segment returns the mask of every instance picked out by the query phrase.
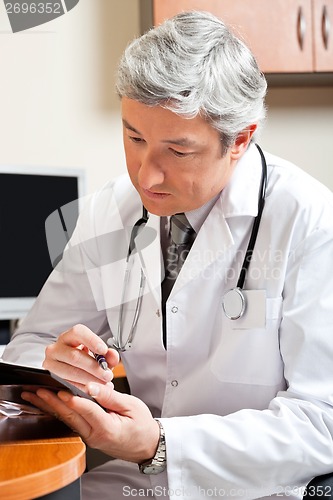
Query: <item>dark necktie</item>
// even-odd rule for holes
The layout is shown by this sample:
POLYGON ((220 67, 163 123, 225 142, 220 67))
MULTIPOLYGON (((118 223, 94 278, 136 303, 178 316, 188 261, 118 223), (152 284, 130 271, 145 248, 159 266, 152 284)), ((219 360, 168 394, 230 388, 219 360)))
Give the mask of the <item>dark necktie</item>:
POLYGON ((165 264, 165 277, 162 283, 162 303, 163 325, 163 339, 164 345, 166 348, 166 302, 183 264, 189 252, 195 238, 196 233, 191 226, 186 217, 183 213, 174 215, 170 219, 170 235, 171 241, 166 253, 165 264))

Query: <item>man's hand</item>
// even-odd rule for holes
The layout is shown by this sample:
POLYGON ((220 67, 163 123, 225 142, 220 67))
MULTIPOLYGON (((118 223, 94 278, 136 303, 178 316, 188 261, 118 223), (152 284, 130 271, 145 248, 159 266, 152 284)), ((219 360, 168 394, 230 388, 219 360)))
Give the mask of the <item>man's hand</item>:
POLYGON ((24 392, 21 397, 40 408, 54 414, 80 435, 89 446, 96 448, 113 457, 132 462, 140 463, 150 459, 155 455, 159 439, 159 425, 153 418, 148 408, 142 401, 135 397, 115 391, 111 385, 90 382, 87 387, 87 392, 97 400, 107 411, 92 401, 76 396, 64 391, 55 394, 45 389, 39 389, 36 394, 24 392))
POLYGON ((55 343, 48 346, 45 351, 45 359, 43 365, 44 368, 67 380, 82 390, 86 390, 86 385, 90 382, 100 382, 109 383, 113 378, 113 374, 111 369, 119 363, 119 354, 113 349, 109 349, 105 343, 94 333, 90 329, 83 325, 77 325, 60 335, 55 343), (104 355, 110 370, 104 370, 93 357, 92 353, 104 355))

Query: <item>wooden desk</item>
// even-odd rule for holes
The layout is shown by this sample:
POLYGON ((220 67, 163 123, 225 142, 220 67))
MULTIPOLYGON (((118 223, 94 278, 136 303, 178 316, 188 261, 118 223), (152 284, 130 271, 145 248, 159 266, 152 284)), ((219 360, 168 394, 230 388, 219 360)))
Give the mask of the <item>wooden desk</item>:
MULTIPOLYGON (((85 470, 86 462, 85 446, 79 437, 73 434, 71 430, 58 420, 49 415, 33 416, 9 418, 0 416, 0 498, 8 500, 30 500, 46 495, 51 495, 47 498, 66 500, 65 499, 75 500, 72 492, 66 493, 62 489, 58 496, 54 493, 78 480, 85 470)), ((121 362, 114 370, 114 376, 118 381, 118 385, 126 379, 126 373, 121 362)), ((1 399, 8 400, 6 392, 6 386, 2 386, 1 399)), ((119 390, 127 391, 126 387, 119 386, 119 390)), ((17 402, 24 403, 18 396, 17 402)))
MULTIPOLYGON (((51 494, 49 498, 66 498, 66 494, 62 492, 61 496, 57 496, 57 491, 63 488, 68 487, 80 478, 85 469, 85 446, 81 439, 70 431, 66 426, 52 417, 46 416, 38 417, 22 417, 21 419, 0 417, 0 498, 8 500, 31 500, 46 495, 51 494), (16 427, 19 435, 24 428, 26 434, 31 431, 32 439, 24 439, 14 440, 10 437, 16 427), (38 439, 34 436, 39 426, 42 438, 38 439), (45 437, 48 428, 50 432, 51 438, 45 437), (57 438, 53 434, 58 434, 57 438)), ((79 481, 76 486, 77 498, 79 498, 79 481)), ((67 498, 73 498, 72 489, 70 494, 67 498)))
POLYGON ((124 367, 121 361, 113 370, 114 378, 125 378, 126 376, 125 368, 124 367))

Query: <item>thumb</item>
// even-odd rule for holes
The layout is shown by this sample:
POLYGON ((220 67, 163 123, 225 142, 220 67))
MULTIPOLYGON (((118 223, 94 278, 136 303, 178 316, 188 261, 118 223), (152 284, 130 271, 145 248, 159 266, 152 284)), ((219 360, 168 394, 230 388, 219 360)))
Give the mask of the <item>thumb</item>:
POLYGON ((118 392, 110 385, 106 384, 101 384, 90 382, 87 386, 88 393, 101 405, 106 409, 123 415, 129 413, 133 408, 133 396, 132 396, 118 392))

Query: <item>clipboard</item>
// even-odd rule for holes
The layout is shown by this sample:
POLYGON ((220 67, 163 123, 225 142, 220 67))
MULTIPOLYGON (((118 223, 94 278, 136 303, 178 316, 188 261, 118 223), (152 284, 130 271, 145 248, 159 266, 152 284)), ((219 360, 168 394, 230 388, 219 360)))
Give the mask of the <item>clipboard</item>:
POLYGON ((3 362, 0 362, 0 400, 21 404, 27 404, 20 396, 23 391, 35 392, 40 388, 44 388, 54 392, 62 390, 66 390, 72 393, 73 395, 82 397, 93 401, 97 404, 99 404, 95 399, 77 387, 48 370, 20 365, 3 362))

